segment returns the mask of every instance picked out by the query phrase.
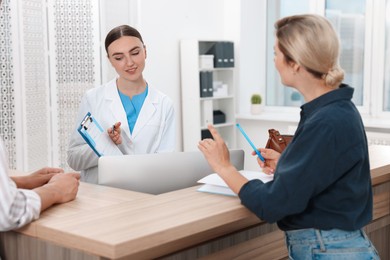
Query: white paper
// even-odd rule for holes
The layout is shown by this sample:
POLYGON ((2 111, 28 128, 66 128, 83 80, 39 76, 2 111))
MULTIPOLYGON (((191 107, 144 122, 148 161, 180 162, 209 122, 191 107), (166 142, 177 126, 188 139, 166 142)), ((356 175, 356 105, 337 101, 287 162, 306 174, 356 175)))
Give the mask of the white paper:
POLYGON ((100 125, 94 117, 88 112, 80 124, 78 131, 87 143, 94 151, 99 157, 105 155, 123 155, 117 146, 111 139, 107 133, 100 125))
POLYGON ((203 184, 198 190, 198 191, 203 192, 218 194, 230 196, 237 196, 231 189, 227 187, 219 186, 208 184, 203 184))
MULTIPOLYGON (((223 180, 217 173, 213 173, 209 175, 199 180, 198 179, 198 183, 203 183, 204 185, 199 188, 198 191, 233 196, 237 196, 228 186, 223 180)), ((273 180, 273 175, 268 175, 261 171, 253 171, 241 170, 240 173, 249 180, 258 179, 262 181, 264 183, 266 183, 273 180)))

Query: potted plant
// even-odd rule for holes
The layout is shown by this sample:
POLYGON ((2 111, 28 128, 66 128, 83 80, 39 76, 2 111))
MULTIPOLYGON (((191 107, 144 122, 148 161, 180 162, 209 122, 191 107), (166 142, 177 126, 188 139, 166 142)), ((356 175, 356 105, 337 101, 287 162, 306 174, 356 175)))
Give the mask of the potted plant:
POLYGON ((251 97, 251 114, 260 114, 261 112, 261 108, 262 98, 260 94, 253 94, 251 97))

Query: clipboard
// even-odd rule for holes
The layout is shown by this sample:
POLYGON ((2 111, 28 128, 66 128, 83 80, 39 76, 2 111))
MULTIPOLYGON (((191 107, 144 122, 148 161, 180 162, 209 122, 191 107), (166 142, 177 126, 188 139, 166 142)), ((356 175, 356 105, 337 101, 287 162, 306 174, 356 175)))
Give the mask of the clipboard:
POLYGON ((89 111, 84 117, 79 126, 78 131, 85 141, 96 154, 99 157, 106 155, 122 155, 122 153, 116 145, 100 125, 96 119, 92 116, 89 111))

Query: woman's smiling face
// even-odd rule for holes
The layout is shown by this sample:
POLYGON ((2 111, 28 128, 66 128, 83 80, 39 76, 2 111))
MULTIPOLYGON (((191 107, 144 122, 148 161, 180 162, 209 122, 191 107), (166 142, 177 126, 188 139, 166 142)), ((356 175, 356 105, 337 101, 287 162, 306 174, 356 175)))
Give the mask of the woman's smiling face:
POLYGON ((120 78, 130 81, 135 82, 142 78, 142 73, 145 67, 146 54, 146 50, 144 45, 139 38, 131 36, 124 36, 111 43, 108 47, 108 57, 112 65, 118 74, 120 78))

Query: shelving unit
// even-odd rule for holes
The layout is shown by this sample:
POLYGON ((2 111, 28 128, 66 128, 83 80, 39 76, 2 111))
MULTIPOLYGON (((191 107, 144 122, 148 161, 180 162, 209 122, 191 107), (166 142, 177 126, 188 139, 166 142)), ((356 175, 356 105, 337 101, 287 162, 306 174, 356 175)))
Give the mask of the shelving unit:
POLYGON ((210 41, 188 40, 182 40, 180 44, 181 62, 182 121, 183 123, 183 141, 184 151, 197 150, 198 141, 202 139, 202 132, 207 131, 207 124, 213 124, 217 129, 227 144, 230 149, 236 147, 235 128, 236 121, 235 116, 235 94, 234 75, 235 71, 234 67, 216 67, 200 68, 200 55, 208 54, 213 45, 222 42, 226 43, 226 41, 210 41), (227 89, 223 95, 208 97, 201 97, 201 84, 200 73, 206 71, 212 72, 212 83, 221 82, 227 89), (218 110, 223 112, 225 116, 225 122, 219 123, 214 123, 213 112, 218 110))

